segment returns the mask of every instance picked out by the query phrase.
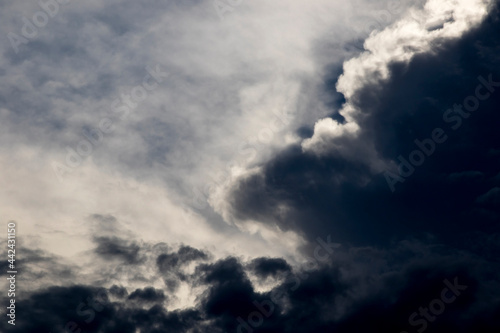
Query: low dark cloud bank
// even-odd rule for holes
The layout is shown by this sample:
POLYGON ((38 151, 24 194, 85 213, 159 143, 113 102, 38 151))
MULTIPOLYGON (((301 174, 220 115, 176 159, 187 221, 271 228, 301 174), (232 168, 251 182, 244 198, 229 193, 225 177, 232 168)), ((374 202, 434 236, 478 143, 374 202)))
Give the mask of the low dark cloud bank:
POLYGON ((20 297, 16 305, 18 316, 15 327, 10 327, 8 331, 25 333, 34 332, 147 332, 310 332, 497 332, 500 326, 497 318, 500 310, 498 267, 492 267, 493 262, 473 254, 441 245, 414 241, 398 243, 390 252, 368 247, 337 249, 331 261, 311 270, 292 270, 285 260, 277 258, 259 258, 247 263, 235 258, 230 257, 211 263, 199 263, 190 279, 192 285, 206 288, 193 307, 181 310, 169 310, 167 293, 152 286, 129 291, 116 284, 109 288, 80 285, 64 287, 52 287, 20 297), (257 292, 250 281, 250 276, 261 275, 276 273, 276 285, 267 292, 257 292))

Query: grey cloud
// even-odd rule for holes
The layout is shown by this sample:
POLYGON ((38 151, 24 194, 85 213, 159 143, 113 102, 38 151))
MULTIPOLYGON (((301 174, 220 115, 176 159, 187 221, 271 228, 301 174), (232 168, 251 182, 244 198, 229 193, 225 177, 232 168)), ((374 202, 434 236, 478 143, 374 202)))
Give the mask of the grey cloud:
POLYGON ((97 246, 95 252, 106 259, 118 259, 122 261, 127 264, 134 264, 138 263, 140 259, 140 255, 139 253, 140 249, 139 245, 134 243, 130 243, 124 240, 117 237, 96 237, 94 241, 96 242, 97 246))

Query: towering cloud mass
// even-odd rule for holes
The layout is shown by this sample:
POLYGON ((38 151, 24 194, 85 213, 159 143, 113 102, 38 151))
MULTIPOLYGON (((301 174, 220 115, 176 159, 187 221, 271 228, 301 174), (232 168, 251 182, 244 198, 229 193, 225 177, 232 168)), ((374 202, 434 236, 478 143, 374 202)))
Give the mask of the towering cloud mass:
MULTIPOLYGON (((0 20, 9 33, 3 48, 0 108, 2 178, 0 197, 3 214, 18 225, 15 326, 2 311, 1 332, 36 333, 273 332, 496 332, 500 331, 500 271, 498 260, 500 233, 500 2, 479 0, 354 2, 348 5, 330 1, 247 2, 243 1, 175 1, 163 4, 72 2, 43 1, 38 5, 4 4, 0 6, 21 19, 0 20)), ((10 301, 2 291, 0 302, 4 310, 10 301)), ((5 259, 0 265, 4 273, 9 268, 5 259)))
MULTIPOLYGON (((276 225, 285 230, 296 229, 312 239, 326 229, 338 240, 347 240, 359 244, 387 242, 427 231, 448 239, 475 231, 491 232, 497 228, 498 209, 481 204, 485 195, 497 187, 499 165, 497 155, 498 132, 494 125, 499 116, 495 107, 499 99, 500 77, 497 67, 498 57, 495 52, 498 48, 496 29, 496 7, 490 7, 490 14, 481 25, 468 17, 466 25, 450 12, 455 19, 444 24, 441 29, 418 30, 418 21, 408 17, 366 40, 368 51, 346 63, 337 85, 347 98, 340 112, 345 119, 339 122, 329 118, 317 121, 312 137, 280 153, 253 173, 244 176, 233 185, 227 198, 232 203, 230 210, 236 219, 257 221, 276 225), (469 29, 459 38, 446 38, 448 29, 456 25, 469 29), (423 44, 418 48, 410 47, 412 43, 423 44), (409 32, 419 32, 416 37, 409 32)), ((468 13, 478 20, 483 17, 481 9, 468 13)), ((431 1, 425 8, 433 8, 431 1)))

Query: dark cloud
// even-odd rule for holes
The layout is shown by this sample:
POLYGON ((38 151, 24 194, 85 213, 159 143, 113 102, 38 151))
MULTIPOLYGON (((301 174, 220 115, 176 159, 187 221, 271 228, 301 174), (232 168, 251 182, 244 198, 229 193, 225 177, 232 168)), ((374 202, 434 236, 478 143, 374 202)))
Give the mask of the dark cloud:
POLYGON ((177 253, 180 259, 186 264, 192 261, 199 260, 205 260, 209 258, 208 254, 204 252, 189 246, 181 246, 178 251, 177 253))
POLYGON ((69 327, 74 325, 85 331, 96 331, 104 325, 105 318, 110 318, 114 313, 113 309, 105 300, 96 304, 91 303, 96 299, 98 294, 102 293, 106 294, 103 288, 94 288, 86 286, 73 286, 71 287, 51 287, 46 290, 37 292, 33 294, 28 298, 23 300, 17 299, 16 303, 17 313, 15 326, 9 327, 9 331, 30 333, 41 332, 50 332, 57 333, 64 332, 65 327, 69 327), (97 317, 96 312, 92 305, 99 308, 100 311, 97 317))
POLYGON ((164 253, 158 256, 156 260, 156 264, 160 272, 162 273, 165 283, 170 291, 174 291, 178 288, 180 281, 184 281, 189 278, 183 273, 182 268, 194 261, 200 261, 209 259, 209 254, 189 246, 182 245, 177 252, 168 253, 164 253))
POLYGON ((128 295, 128 292, 125 287, 114 285, 109 289, 109 293, 114 296, 118 298, 123 298, 128 295))
MULTIPOLYGON (((396 245, 386 251, 366 247, 337 249, 332 260, 309 270, 292 269, 284 259, 258 258, 247 263, 230 257, 209 264, 203 263, 198 264, 193 285, 206 288, 191 308, 171 311, 161 305, 167 298, 162 290, 150 286, 135 290, 129 294, 125 288, 114 285, 108 289, 85 286, 53 287, 20 295, 16 302, 17 311, 16 326, 9 327, 9 332, 64 332, 64 327, 81 332, 192 332, 359 332, 363 331, 386 332, 415 332, 425 324, 419 310, 439 306, 439 299, 453 300, 446 304, 443 311, 425 322, 427 332, 497 332, 500 327, 496 318, 500 310, 499 294, 499 272, 492 262, 462 251, 434 243, 411 242, 407 241, 396 245), (246 274, 255 272, 256 268, 268 272, 282 271, 282 281, 267 292, 257 292, 246 274)), ((2 320, 0 328, 5 328, 7 324, 2 320)), ((486 237, 476 240, 486 243, 486 237)))
POLYGON ((256 258, 250 263, 250 267, 256 275, 264 279, 270 276, 277 277, 283 274, 291 271, 291 267, 284 259, 280 258, 256 258))
POLYGON ((192 247, 182 245, 176 253, 169 253, 161 254, 157 259, 157 264, 158 268, 161 272, 165 272, 170 270, 175 269, 181 266, 186 265, 193 261, 200 260, 204 260, 208 259, 208 255, 206 253, 192 247))
POLYGON ((133 264, 139 262, 139 253, 140 249, 139 245, 127 241, 116 237, 96 237, 94 240, 97 244, 95 251, 98 255, 106 259, 117 259, 122 261, 127 264, 133 264))
POLYGON ((477 202, 482 204, 485 205, 493 207, 491 208, 498 207, 499 207, 500 203, 500 189, 499 187, 495 187, 490 190, 486 193, 482 195, 477 198, 477 202))
MULTIPOLYGON (((442 291, 450 285, 458 286, 457 296, 438 317, 437 321, 428 321, 427 332, 472 332, 479 319, 483 321, 481 326, 492 332, 498 327, 493 314, 500 309, 498 301, 489 303, 488 288, 492 287, 490 278, 484 279, 483 275, 489 264, 474 265, 471 258, 457 256, 456 250, 447 248, 440 251, 423 253, 430 244, 417 244, 420 255, 414 245, 403 244, 382 254, 385 264, 362 271, 376 259, 378 251, 359 248, 337 254, 346 261, 326 264, 315 270, 289 272, 284 282, 265 293, 258 293, 250 287, 241 263, 232 257, 204 267, 203 282, 212 284, 202 303, 202 309, 208 315, 216 315, 218 325, 226 331, 233 331, 233 321, 239 322, 236 331, 243 332, 353 332, 372 331, 376 332, 403 331, 414 332, 423 325, 422 315, 418 314, 421 308, 429 308, 433 301, 442 297, 442 291), (413 319, 421 324, 409 323, 409 317, 417 312, 413 319), (491 305, 495 310, 489 309, 483 316, 482 311, 491 305)), ((453 298, 448 290, 444 296, 453 298)))
POLYGON ((162 290, 160 290, 150 287, 146 287, 148 288, 141 289, 137 289, 129 295, 128 299, 131 300, 137 300, 145 302, 161 302, 165 300, 166 298, 162 290))
POLYGON ((199 268, 199 272, 203 274, 201 280, 206 284, 211 286, 202 301, 204 309, 209 316, 221 319, 228 317, 235 318, 234 316, 247 314, 251 309, 251 305, 253 294, 253 288, 245 273, 241 264, 236 258, 228 258, 212 264, 203 265, 199 268))
MULTIPOLYGON (((23 248, 21 254, 18 249, 14 264, 17 267, 22 267, 23 273, 22 275, 23 279, 21 283, 25 288, 32 288, 35 286, 46 286, 70 283, 76 279, 78 275, 78 268, 73 264, 68 264, 63 258, 51 254, 38 248, 37 249, 23 248)), ((0 267, 4 272, 9 271, 9 263, 6 259, 4 262, 0 262, 0 267)), ((0 246, 7 248, 7 241, 2 241, 0 246)))
MULTIPOLYGON (((117 332, 134 333, 138 330, 145 332, 160 332, 166 330, 170 332, 185 332, 190 328, 196 328, 197 323, 200 319, 196 310, 173 311, 169 312, 159 304, 145 310, 139 304, 136 308, 126 301, 122 303, 110 302, 105 289, 86 286, 74 286, 72 287, 54 287, 32 294, 28 298, 17 303, 17 308, 24 311, 17 311, 16 325, 7 327, 9 332, 37 333, 44 332, 60 333, 67 332, 117 332)), ((137 297, 151 300, 151 295, 155 293, 157 299, 158 292, 151 293, 147 288, 141 291, 136 291, 137 297)), ((4 320, 0 325, 6 332, 7 326, 4 320)))
MULTIPOLYGON (((494 193, 498 185, 500 135, 496 125, 500 120, 500 86, 466 119, 462 119, 459 128, 454 129, 460 120, 444 121, 443 114, 455 104, 463 104, 467 96, 474 96, 476 87, 481 84, 478 76, 500 83, 500 36, 498 6, 495 6, 483 24, 456 40, 435 42, 432 52, 415 55, 409 64, 394 63, 390 65, 390 77, 385 81, 366 85, 355 94, 350 102, 362 111, 355 118, 361 129, 358 138, 346 137, 336 142, 343 150, 338 153, 334 148, 329 154, 318 156, 311 152, 303 152, 301 147, 292 147, 280 153, 263 166, 263 172, 241 179, 229 195, 233 215, 242 220, 250 219, 279 226, 283 230, 293 229, 303 234, 312 241, 320 234, 331 234, 334 240, 347 241, 356 244, 372 244, 385 245, 396 239, 431 233, 451 242, 473 231, 498 232, 499 214, 494 193), (402 183, 396 183, 394 194, 390 189, 383 173, 374 173, 364 158, 349 158, 342 152, 348 151, 350 156, 366 154, 361 148, 374 145, 378 158, 397 165, 399 155, 408 160, 410 153, 418 148, 415 141, 428 139, 435 128, 442 128, 448 138, 444 143, 436 144, 435 152, 402 183)), ((480 92, 487 92, 484 86, 480 92)))

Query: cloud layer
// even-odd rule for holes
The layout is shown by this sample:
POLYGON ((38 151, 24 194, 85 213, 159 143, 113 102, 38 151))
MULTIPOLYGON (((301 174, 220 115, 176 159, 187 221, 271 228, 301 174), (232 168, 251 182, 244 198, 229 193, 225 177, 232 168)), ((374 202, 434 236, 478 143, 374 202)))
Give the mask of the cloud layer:
POLYGON ((476 0, 434 1, 275 2, 242 0, 225 2, 197 1, 144 4, 139 2, 54 2, 1 4, 0 24, 7 35, 0 51, 0 127, 2 172, 0 198, 2 213, 19 225, 19 267, 16 326, 0 321, 1 330, 8 332, 338 332, 498 332, 500 307, 498 258, 500 170, 498 121, 500 100, 499 3, 476 0), (50 12, 41 25, 43 9, 50 12))

